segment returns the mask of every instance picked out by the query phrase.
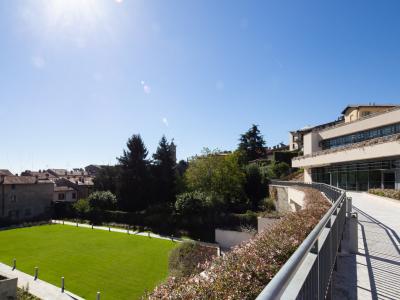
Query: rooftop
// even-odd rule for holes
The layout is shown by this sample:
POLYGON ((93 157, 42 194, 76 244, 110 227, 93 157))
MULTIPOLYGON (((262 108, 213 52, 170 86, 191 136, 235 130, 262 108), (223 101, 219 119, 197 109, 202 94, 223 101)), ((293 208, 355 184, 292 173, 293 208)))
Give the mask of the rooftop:
POLYGON ((49 180, 40 180, 40 181, 34 176, 6 176, 5 175, 3 184, 7 185, 14 184, 22 185, 25 184, 53 184, 53 182, 49 180))
POLYGON ((345 114, 348 109, 353 108, 370 107, 375 107, 380 108, 385 107, 389 108, 396 107, 400 106, 397 104, 380 104, 370 103, 368 104, 351 104, 346 107, 342 112, 342 114, 345 114))

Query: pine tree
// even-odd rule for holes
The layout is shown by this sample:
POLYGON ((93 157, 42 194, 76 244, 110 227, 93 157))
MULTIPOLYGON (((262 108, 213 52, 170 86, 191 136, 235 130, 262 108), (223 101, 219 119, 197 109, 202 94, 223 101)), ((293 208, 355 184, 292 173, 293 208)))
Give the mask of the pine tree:
POLYGON ((147 159, 148 152, 144 143, 140 135, 134 135, 127 141, 127 150, 124 150, 122 157, 117 158, 120 164, 121 169, 118 190, 118 205, 120 209, 131 211, 135 211, 145 209, 149 204, 149 189, 150 185, 149 168, 149 162, 147 159))
POLYGON ((260 134, 260 130, 258 129, 258 125, 253 124, 251 128, 246 132, 240 136, 238 148, 243 154, 246 163, 253 160, 263 157, 264 151, 265 142, 262 135, 260 134))
POLYGON ((168 202, 172 202, 175 200, 176 188, 176 146, 173 141, 168 142, 165 136, 162 136, 157 149, 156 153, 153 154, 154 163, 153 170, 154 175, 154 179, 155 201, 163 203, 168 202))

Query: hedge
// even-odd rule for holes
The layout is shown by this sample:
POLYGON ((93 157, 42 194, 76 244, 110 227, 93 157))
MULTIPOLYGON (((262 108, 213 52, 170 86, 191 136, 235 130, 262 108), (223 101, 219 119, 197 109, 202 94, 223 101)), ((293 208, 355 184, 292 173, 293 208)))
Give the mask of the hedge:
POLYGON ((380 196, 386 197, 398 200, 400 200, 400 190, 388 189, 370 189, 368 192, 372 194, 374 194, 380 196))

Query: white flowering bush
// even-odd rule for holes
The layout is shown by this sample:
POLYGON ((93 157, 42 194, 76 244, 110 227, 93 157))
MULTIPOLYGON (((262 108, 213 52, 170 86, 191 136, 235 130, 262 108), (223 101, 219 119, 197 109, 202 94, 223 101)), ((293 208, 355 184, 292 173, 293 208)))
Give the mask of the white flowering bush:
POLYGON ((306 204, 305 208, 295 213, 290 213, 286 215, 272 227, 258 234, 252 240, 237 247, 226 255, 205 263, 202 273, 185 278, 170 277, 167 281, 156 288, 152 293, 147 295, 147 299, 255 299, 257 296, 273 277, 311 231, 330 207, 330 203, 318 191, 311 189, 303 189, 306 193, 306 204))

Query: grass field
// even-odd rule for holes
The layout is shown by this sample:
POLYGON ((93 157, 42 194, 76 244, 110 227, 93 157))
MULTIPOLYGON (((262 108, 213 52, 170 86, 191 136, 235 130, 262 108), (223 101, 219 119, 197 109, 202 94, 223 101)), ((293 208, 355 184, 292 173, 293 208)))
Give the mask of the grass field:
POLYGON ((67 290, 87 299, 95 299, 97 291, 101 291, 101 299, 111 300, 118 299, 138 299, 147 290, 151 290, 168 275, 168 252, 178 245, 171 241, 92 229, 80 228, 64 225, 46 225, 12 230, 0 231, 0 261, 11 266, 13 258, 17 258, 17 269, 33 275, 35 265, 39 267, 39 278, 60 287, 61 276, 65 276, 65 286, 67 290))

